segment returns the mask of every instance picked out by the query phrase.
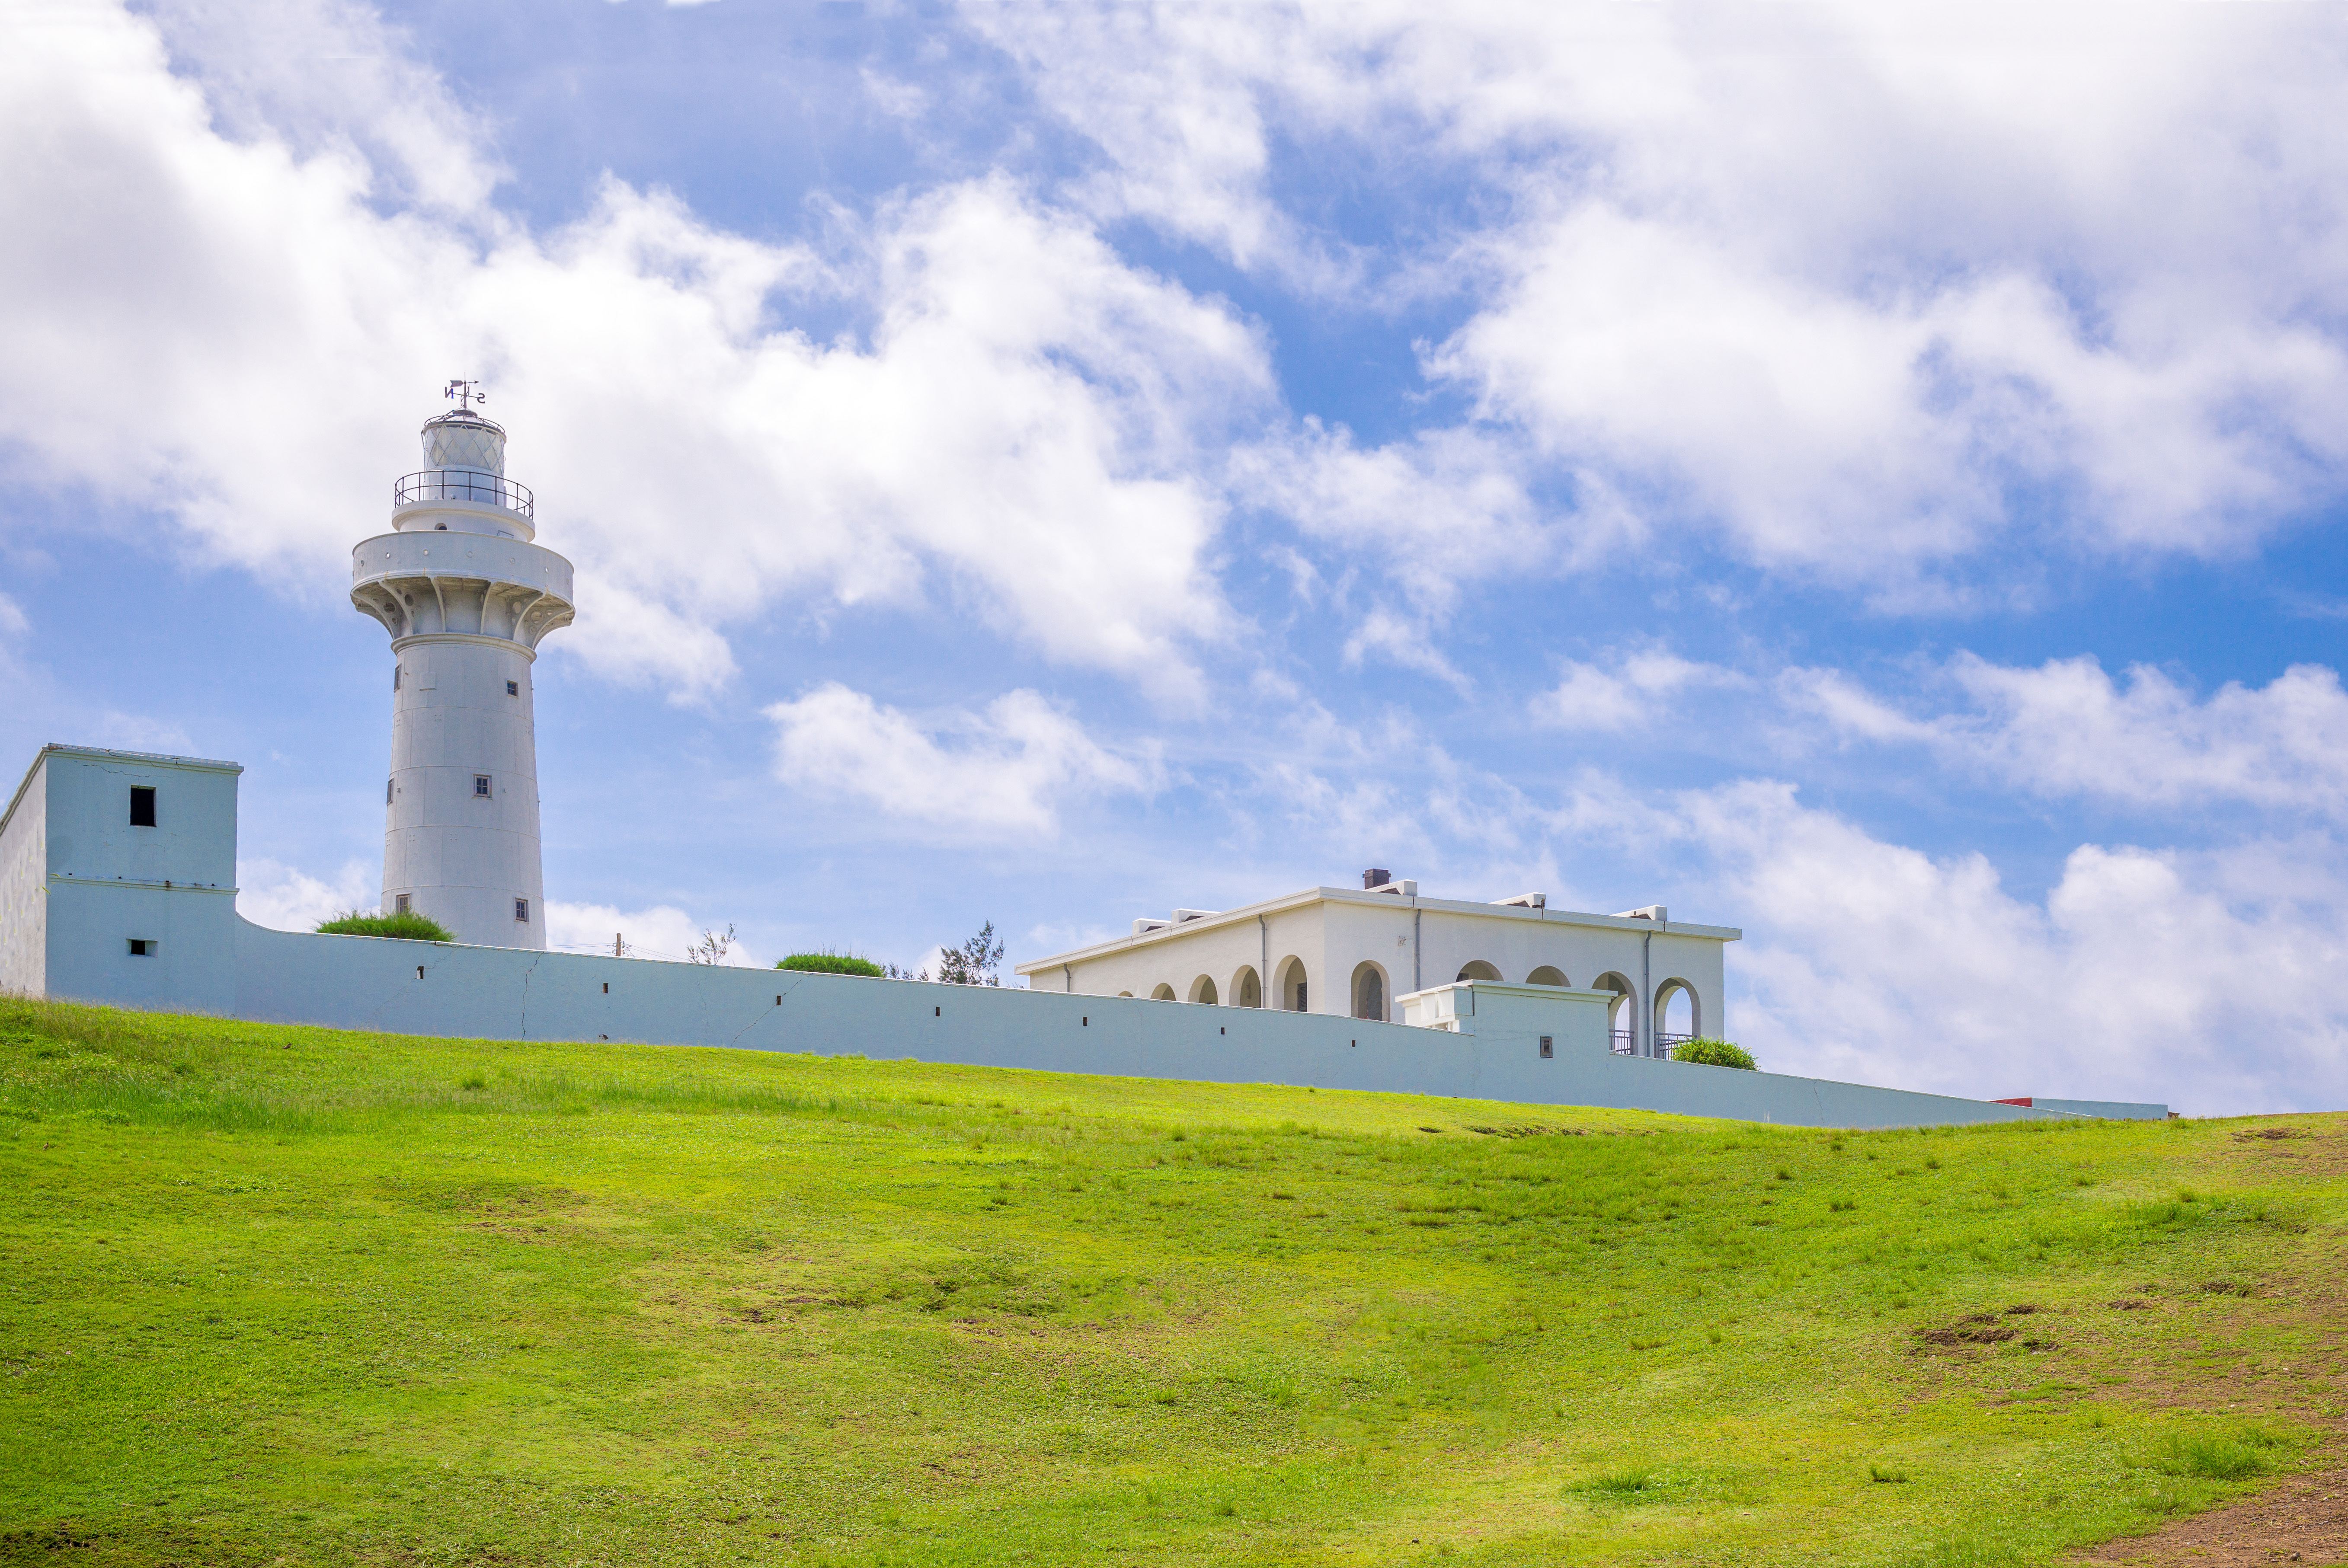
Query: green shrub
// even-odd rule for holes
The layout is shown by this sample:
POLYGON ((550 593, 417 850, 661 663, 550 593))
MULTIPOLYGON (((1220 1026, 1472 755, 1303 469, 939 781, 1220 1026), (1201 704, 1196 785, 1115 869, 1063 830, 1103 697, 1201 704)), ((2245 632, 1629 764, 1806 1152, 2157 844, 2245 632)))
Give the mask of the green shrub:
POLYGON ((438 942, 454 942, 454 934, 430 917, 412 912, 387 915, 371 914, 354 909, 321 922, 314 928, 320 934, 363 936, 438 942))
POLYGON ((877 978, 884 978, 884 968, 870 960, 851 955, 821 951, 795 954, 779 960, 775 967, 778 969, 851 975, 877 978))
POLYGON ((1673 1050, 1671 1061, 1756 1071, 1758 1066, 1751 1054, 1735 1044, 1720 1039, 1698 1038, 1681 1043, 1673 1050))

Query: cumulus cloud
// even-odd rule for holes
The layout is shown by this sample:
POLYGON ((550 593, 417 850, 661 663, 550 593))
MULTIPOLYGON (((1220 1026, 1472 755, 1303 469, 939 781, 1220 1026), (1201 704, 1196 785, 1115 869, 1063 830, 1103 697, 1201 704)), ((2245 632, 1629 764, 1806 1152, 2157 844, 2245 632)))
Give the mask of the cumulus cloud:
MULTIPOLYGON (((613 905, 549 900, 546 905, 546 927, 550 948, 559 951, 613 954, 615 938, 624 942, 623 957, 685 962, 689 950, 711 930, 711 923, 696 919, 674 905, 660 904, 624 912, 613 905)), ((734 967, 762 967, 738 943, 720 962, 734 967)), ((715 923, 721 936, 726 923, 715 923)))
MULTIPOLYGON (((1227 308, 1126 264, 1082 222, 992 177, 904 196, 863 223, 842 216, 833 251, 751 241, 706 225, 671 196, 611 181, 578 222, 538 235, 487 204, 496 170, 471 160, 435 183, 399 171, 443 167, 434 118, 489 138, 432 93, 410 102, 407 67, 376 69, 346 97, 250 80, 221 62, 242 56, 192 21, 175 26, 181 76, 155 23, 97 4, 71 15, 38 7, 0 20, 0 136, 42 151, 0 171, 0 347, 18 372, 0 392, 0 428, 22 473, 176 517, 200 551, 332 592, 349 545, 386 523, 383 482, 416 463, 406 435, 452 368, 488 376, 518 477, 539 490, 541 538, 580 565, 580 626, 554 645, 609 673, 704 692, 731 671, 724 630, 785 600, 953 605, 1058 661, 1121 672, 1178 703, 1199 695, 1191 651, 1229 619, 1203 556, 1223 507, 1197 455, 1272 396, 1262 344, 1227 308), (788 323, 802 306, 850 316, 860 332, 820 343, 788 323)), ((395 41, 358 12, 281 6, 321 50, 381 59, 395 41)))
POLYGON ((957 834, 1053 835, 1065 803, 1104 794, 1151 793, 1160 784, 1160 769, 1155 754, 1124 755, 1096 743, 1074 719, 1033 691, 1016 690, 996 699, 981 712, 951 712, 924 724, 836 682, 764 711, 777 727, 775 773, 786 784, 822 794, 864 801, 896 817, 957 834))
POLYGON ((1746 940, 1731 953, 1741 997, 1730 1028, 1776 1069, 1977 1096, 2032 1094, 2169 1102, 2194 1114, 2328 1107, 2348 1095, 2348 1009, 2330 978, 2348 953, 2348 847, 2327 836, 2252 843, 2199 853, 2083 844, 2043 901, 2014 897, 1982 856, 1934 856, 1874 837, 1838 815, 1801 806, 1791 785, 1750 782, 1681 796, 1673 825, 1710 863, 1725 899, 1746 909, 1746 940))
POLYGON ((355 860, 346 861, 330 881, 274 859, 257 857, 239 860, 237 913, 256 925, 288 931, 311 931, 319 922, 353 909, 373 911, 380 905, 380 886, 376 869, 355 860))
POLYGON ((1643 726, 1670 713, 1675 694, 1695 686, 1743 684, 1742 675, 1720 666, 1686 661, 1661 649, 1646 649, 1620 657, 1612 670, 1577 661, 1566 661, 1559 685, 1533 698, 1528 707, 1535 722, 1564 728, 1619 732, 1643 726))
POLYGON ((1944 679, 1972 702, 1968 710, 1917 716, 1833 671, 1794 671, 1782 682, 1790 700, 1844 736, 1873 742, 1926 745, 1950 763, 2048 796, 2083 798, 2136 807, 2175 808, 2232 802, 2284 814, 2341 815, 2348 799, 2348 697, 2335 671, 2317 665, 2295 665, 2262 688, 2230 682, 2202 698, 2155 666, 2134 665, 2118 682, 2091 656, 2053 661, 2034 668, 2004 667, 1967 653, 1947 665, 1944 679))
POLYGON ((1426 355, 1428 374, 1477 397, 1482 429, 1531 444, 1558 473, 1593 477, 1645 518, 1704 518, 1750 559, 1912 603, 1945 599, 1931 572, 2003 569, 2013 539, 2077 552, 2225 554, 2341 493, 2348 433, 2348 362, 2340 331, 2348 238, 2339 199, 2348 159, 2333 108, 2343 88, 2343 23, 2331 13, 2173 9, 2128 17, 2095 7, 1954 11, 1813 5, 1728 15, 1667 6, 1490 7, 1435 16, 1401 4, 1226 9, 973 6, 980 26, 1035 75, 1041 97, 1098 148, 1111 205, 1276 276, 1314 246, 1291 195, 1322 170, 1375 188, 1402 217, 1376 244, 1350 249, 1357 307, 1433 289, 1465 300, 1469 319, 1426 355))

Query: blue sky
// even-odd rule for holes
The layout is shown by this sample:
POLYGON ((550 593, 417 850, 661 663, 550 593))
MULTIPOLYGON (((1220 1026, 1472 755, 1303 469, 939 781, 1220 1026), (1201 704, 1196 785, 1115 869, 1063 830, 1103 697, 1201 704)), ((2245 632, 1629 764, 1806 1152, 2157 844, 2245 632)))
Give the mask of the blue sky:
POLYGON ((908 962, 994 918, 1022 958, 1121 931, 1135 915, 1229 905, 1386 866, 1436 893, 1614 910, 1653 902, 1748 933, 1731 953, 1731 1030, 1773 1067, 1979 1094, 2114 1094, 2211 1111, 2335 1106, 2348 1097, 2348 804, 2342 521, 2348 470, 2348 23, 2328 10, 755 5, 751 3, 18 6, 0 22, 0 340, 13 374, 0 392, 0 750, 71 739, 243 761, 242 907, 289 927, 376 895, 389 702, 382 631, 346 604, 347 548, 376 530, 448 376, 484 377, 549 544, 579 564, 580 620, 546 645, 538 684, 548 893, 559 937, 670 950, 731 922, 752 961, 820 945, 908 962))

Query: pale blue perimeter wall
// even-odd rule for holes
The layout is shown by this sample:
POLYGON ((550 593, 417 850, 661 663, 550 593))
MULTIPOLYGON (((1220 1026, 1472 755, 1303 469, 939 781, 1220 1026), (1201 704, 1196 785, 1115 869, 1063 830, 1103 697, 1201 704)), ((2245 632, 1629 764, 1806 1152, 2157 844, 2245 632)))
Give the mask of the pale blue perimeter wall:
MULTIPOLYGON (((1509 1026, 1473 1034, 1258 1009, 643 961, 270 931, 237 918, 235 1014, 247 1019, 456 1037, 705 1045, 1220 1082, 1276 1082, 1546 1104, 1632 1108, 1797 1125, 1879 1128, 2045 1118, 2060 1112, 1614 1055, 1601 1043, 1567 1043, 1544 1061, 1535 1031, 1509 1026)), ((2164 1115, 2162 1107, 2133 1107, 2134 1115, 2164 1115)))
POLYGON ((452 1037, 720 1046, 1179 1080, 1281 1083, 1549 1104, 1631 1108, 1797 1125, 1871 1127, 1998 1122, 2083 1114, 2160 1117, 2160 1106, 2020 1106, 1612 1055, 1602 997, 1515 986, 1437 988, 1428 1005, 1455 1022, 1457 1032, 1309 1014, 273 931, 234 912, 236 764, 69 747, 45 748, 0 821, 0 991, 271 1021, 452 1037), (156 826, 129 825, 130 790, 158 789, 156 826), (1542 1034, 1554 1040, 1553 1058, 1538 1053, 1542 1034))

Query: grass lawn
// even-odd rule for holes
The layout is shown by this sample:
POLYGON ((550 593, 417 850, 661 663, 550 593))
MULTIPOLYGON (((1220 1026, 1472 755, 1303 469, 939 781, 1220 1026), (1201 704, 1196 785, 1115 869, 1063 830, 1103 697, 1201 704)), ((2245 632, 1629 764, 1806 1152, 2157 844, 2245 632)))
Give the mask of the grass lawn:
POLYGON ((446 1040, 273 1027, 0 1000, 0 1562, 112 1563, 2029 1563, 2222 1501, 2312 1459, 2337 1419, 2345 1130, 2337 1117, 1835 1134, 1651 1115, 1278 1088, 1197 1085, 712 1050, 446 1040))

